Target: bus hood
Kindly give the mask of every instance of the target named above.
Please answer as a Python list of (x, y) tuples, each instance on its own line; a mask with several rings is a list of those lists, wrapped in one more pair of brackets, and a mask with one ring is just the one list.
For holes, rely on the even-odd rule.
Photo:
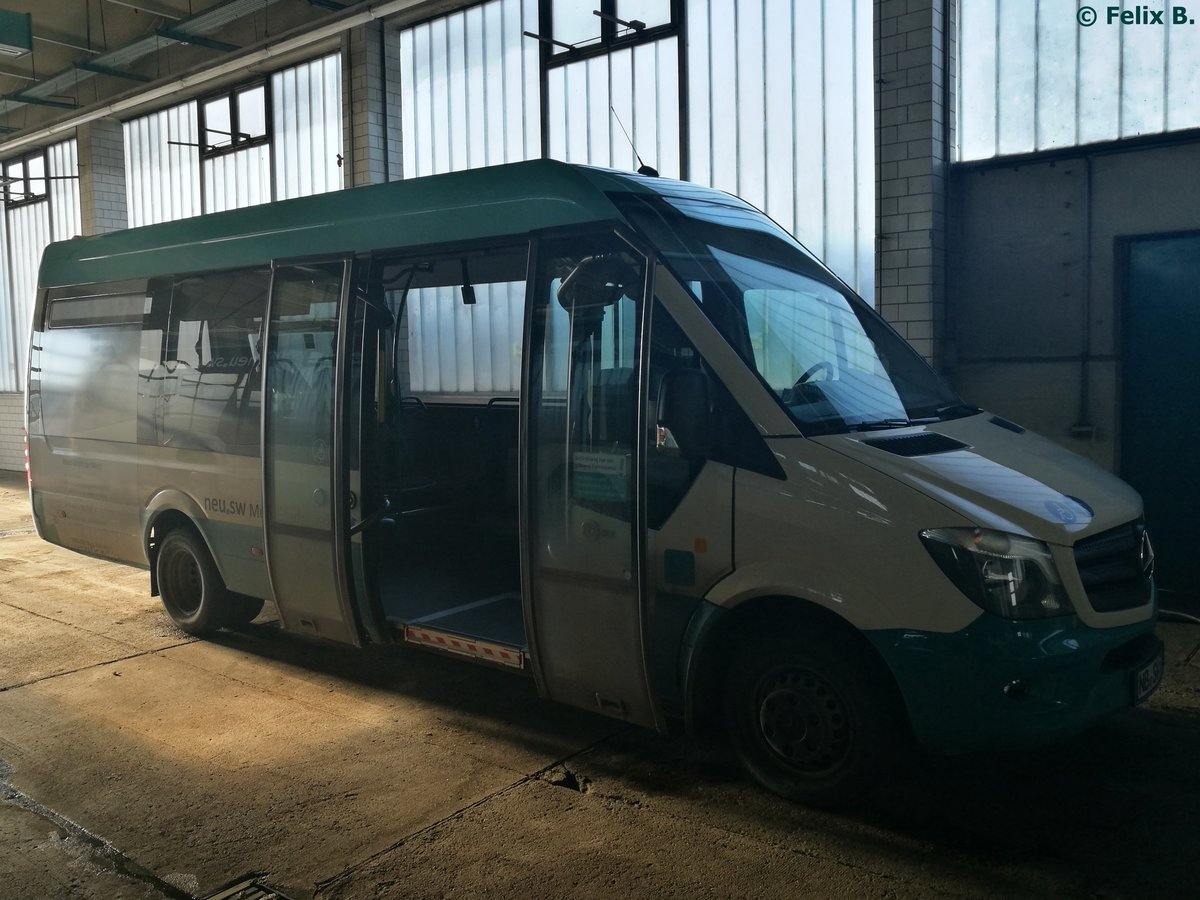
[[(1142, 515), (1142, 499), (1129, 485), (1096, 465), (1046, 439), (983, 412), (970, 417), (923, 426), (873, 432), (816, 437), (812, 440), (900, 481), (962, 515), (980, 527), (1020, 534), (1068, 546), (1082, 538), (1128, 522)], [(931, 521), (929, 528), (944, 524)]]

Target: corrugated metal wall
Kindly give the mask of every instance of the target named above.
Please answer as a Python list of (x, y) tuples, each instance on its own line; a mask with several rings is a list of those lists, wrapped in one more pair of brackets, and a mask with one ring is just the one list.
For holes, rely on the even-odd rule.
[(276, 198), (280, 200), (337, 190), (343, 188), (343, 172), (337, 162), (342, 150), (341, 56), (335, 54), (277, 73), (271, 79), (274, 131), (274, 163)]
[(495, 0), (401, 31), (401, 97), (404, 177), (414, 177), (540, 157), (539, 55), (537, 42), (522, 36), (522, 30), (538, 31), (537, 0)]
[(872, 3), (867, 0), (800, 0), (754, 3), (727, 0), (688, 0), (689, 180), (735, 193), (764, 210), (820, 257), (865, 298), (874, 297), (874, 159)]
[(38, 271), (43, 250), (53, 240), (67, 239), (80, 232), (80, 202), (76, 142), (72, 140), (47, 147), (47, 172), (50, 177), (45, 200), (6, 210), (4, 216), (6, 267), (5, 287), (7, 295), (0, 311), (0, 391), (20, 391), (24, 385), (30, 321), (36, 294)]
[[(1171, 24), (1172, 3), (1165, 7), (1164, 25), (1108, 25), (1108, 3), (1087, 7), (1063, 0), (1027, 0), (1021, 3), (992, 0), (970, 0), (960, 5), (958, 159), (964, 161), (1200, 127), (1200, 26)], [(1079, 24), (1085, 9), (1092, 9), (1098, 20), (1091, 26)], [(1134, 13), (1140, 5), (1157, 12), (1165, 6), (1125, 3), (1119, 6)]]

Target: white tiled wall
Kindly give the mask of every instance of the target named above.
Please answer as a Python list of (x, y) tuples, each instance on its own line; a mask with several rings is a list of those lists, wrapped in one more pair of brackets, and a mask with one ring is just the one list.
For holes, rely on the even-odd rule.
[(0, 393), (0, 470), (24, 470), (24, 447), (23, 440), (24, 418), (24, 395), (19, 393)]

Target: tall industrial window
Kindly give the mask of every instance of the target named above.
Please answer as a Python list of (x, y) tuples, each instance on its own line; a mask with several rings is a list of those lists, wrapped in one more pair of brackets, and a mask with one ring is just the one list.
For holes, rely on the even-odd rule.
[(135, 227), (199, 215), (202, 211), (200, 182), (199, 125), (197, 104), (193, 101), (124, 123), (127, 206), (130, 226)]
[(202, 131), (204, 138), (201, 150), (202, 156), (209, 158), (237, 151), (250, 146), (265, 144), (269, 141), (267, 92), (265, 84), (259, 83), (241, 87), (205, 100), (200, 107), (203, 123)]
[(680, 4), (664, 0), (607, 0), (601, 3), (572, 3), (567, 0), (552, 0), (542, 6), (550, 17), (543, 27), (553, 42), (542, 41), (542, 59), (546, 72), (545, 113), (546, 155), (569, 162), (608, 166), (632, 172), (646, 164), (667, 177), (686, 177), (681, 138)]
[(344, 185), (341, 163), (342, 145), (342, 94), (341, 59), (339, 55), (330, 55), (274, 74), (270, 80), (273, 130), (275, 138), (273, 146), (275, 199), (282, 200), (341, 189)]
[(522, 36), (523, 31), (537, 32), (537, 0), (491, 0), (476, 6), (401, 31), (401, 122), (404, 177), (416, 177), (540, 157), (538, 44)]
[(546, 156), (633, 171), (644, 163), (660, 172), (735, 193), (768, 213), (818, 255), (865, 298), (874, 295), (874, 157), (872, 4), (867, 0), (780, 0), (776, 2), (736, 2), (732, 0), (632, 0), (583, 4), (554, 0), (542, 4), (551, 17), (541, 33), (545, 71)]
[(338, 189), (343, 186), (340, 163), (342, 132), (340, 55), (335, 54), (272, 74), (267, 78), (124, 123), (130, 226), (144, 225)]
[(669, 30), (674, 32), (678, 23), (678, 11), (672, 0), (598, 0), (592, 3), (582, 3), (575, 0), (549, 0), (542, 8), (549, 13), (549, 33), (555, 43), (548, 44), (549, 53), (555, 57), (599, 48), (612, 49), (648, 37), (652, 40), (656, 33)]
[(872, 3), (867, 0), (785, 0), (751, 3), (728, 0), (687, 0), (688, 179), (736, 194), (763, 210), (820, 257), (862, 296), (874, 296), (874, 148)]
[(46, 156), (44, 151), (40, 150), (8, 161), (3, 165), (3, 181), (4, 203), (7, 209), (21, 204), (35, 202), (46, 199), (48, 182), (46, 178)]
[(81, 223), (76, 141), (70, 140), (4, 163), (5, 210), (3, 216), (3, 247), (7, 264), (4, 278), (0, 280), (0, 361), (0, 393), (22, 389), (28, 347), (29, 327), (36, 291), (38, 269), (42, 252), (50, 241), (67, 239), (79, 233)]
[(1167, 5), (1163, 24), (1150, 27), (1107, 22), (1112, 5), (1095, 4), (1095, 24), (1081, 25), (1086, 8), (1054, 0), (1028, 0), (1022, 3), (967, 2), (959, 4), (958, 160), (968, 161), (1200, 127), (1200, 27), (1172, 22), (1173, 5)]
[(635, 172), (644, 163), (660, 172), (737, 193), (764, 210), (803, 241), (864, 297), (874, 296), (874, 161), (872, 4), (867, 0), (594, 0), (491, 0), (401, 30), (401, 107), (404, 177), (414, 177), (541, 156)]
[[(537, 0), (492, 0), (400, 31), (400, 75), (403, 176), (415, 177), (537, 158), (541, 155), (538, 45), (521, 34), (537, 30)], [(413, 290), (405, 317), (403, 343), (408, 353), (410, 389), (417, 392), (511, 394), (517, 389), (525, 282), (497, 277), (482, 280), (473, 293), (479, 302), (463, 304), (456, 289), (445, 287)]]

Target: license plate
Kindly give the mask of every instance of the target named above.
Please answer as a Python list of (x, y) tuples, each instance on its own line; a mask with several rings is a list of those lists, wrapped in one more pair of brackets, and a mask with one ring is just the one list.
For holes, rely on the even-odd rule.
[(1163, 676), (1164, 664), (1163, 650), (1160, 648), (1154, 659), (1146, 665), (1134, 672), (1133, 677), (1133, 687), (1134, 705), (1139, 704), (1147, 698), (1158, 686)]

